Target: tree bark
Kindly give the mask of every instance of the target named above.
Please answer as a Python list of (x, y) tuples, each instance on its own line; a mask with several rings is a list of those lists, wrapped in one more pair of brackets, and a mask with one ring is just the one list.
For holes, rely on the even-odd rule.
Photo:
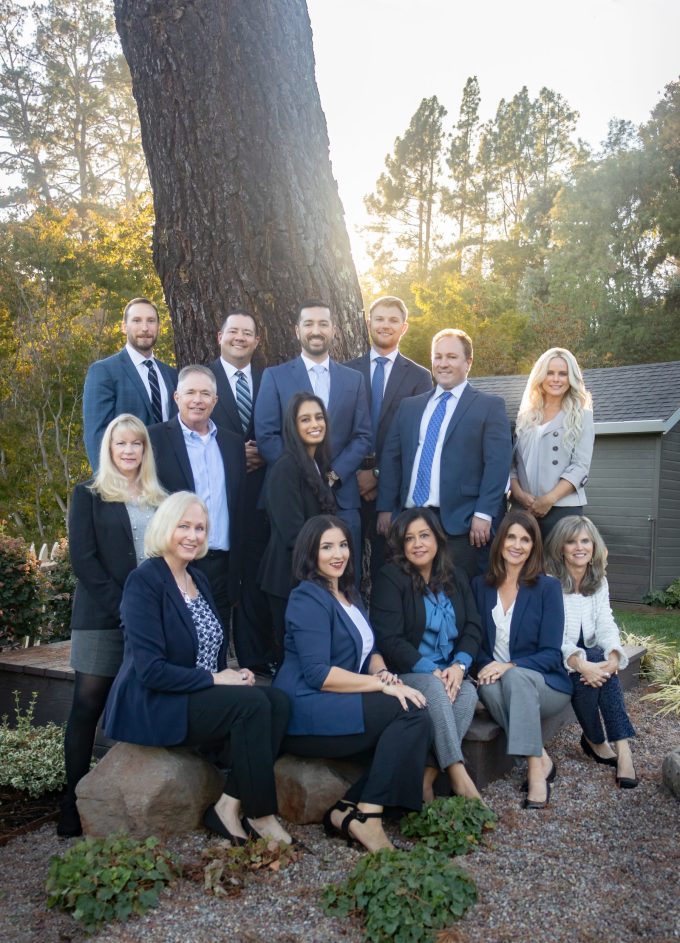
[(247, 307), (262, 324), (262, 351), (268, 364), (279, 362), (300, 353), (293, 329), (298, 304), (308, 297), (328, 300), (340, 326), (332, 355), (342, 360), (365, 349), (361, 294), (349, 246), (343, 209), (331, 170), (327, 129), (315, 80), (311, 29), (305, 0), (115, 0), (116, 24), (132, 76), (155, 205), (154, 258), (173, 321), (178, 363), (204, 362), (217, 354), (216, 332), (229, 308)]

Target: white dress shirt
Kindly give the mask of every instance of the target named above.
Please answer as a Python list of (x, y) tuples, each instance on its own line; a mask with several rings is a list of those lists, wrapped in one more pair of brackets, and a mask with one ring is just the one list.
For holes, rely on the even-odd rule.
[[(440, 429), (433, 459), (428, 499), (424, 502), (425, 506), (440, 507), (440, 471), (442, 451), (445, 436), (460, 397), (467, 385), (467, 379), (448, 392), (452, 394), (446, 405), (446, 411)], [(409, 508), (414, 506), (413, 493), (415, 488), (422, 451), (429, 422), (445, 390), (438, 384), (434, 393), (428, 402), (422, 416), (420, 425), (418, 446), (414, 460), (406, 504)]]
[(161, 397), (162, 413), (163, 421), (169, 420), (169, 397), (167, 388), (164, 377), (153, 355), (145, 356), (135, 349), (127, 342), (125, 348), (129, 355), (143, 383), (149, 398), (149, 402), (151, 402), (151, 389), (149, 381), (149, 368), (145, 366), (145, 361), (150, 359), (154, 361), (154, 365), (158, 379)]
[(509, 648), (510, 628), (514, 607), (516, 600), (512, 603), (507, 612), (504, 612), (502, 602), (498, 593), (496, 605), (492, 611), (492, 616), (496, 629), (495, 642), (493, 654), (493, 660), (500, 662), (507, 663), (511, 661)]
[[(325, 401), (330, 395), (330, 358), (328, 355), (323, 362), (318, 363), (310, 359), (302, 352), (301, 357), (307, 371), (314, 394)], [(326, 379), (326, 388), (329, 396), (325, 398), (323, 390), (318, 390), (319, 378), (315, 370), (317, 367), (323, 367), (327, 375)]]
[(243, 373), (249, 388), (251, 396), (251, 403), (254, 399), (254, 394), (251, 364), (249, 363), (242, 367), (236, 367), (220, 357), (220, 361), (223, 367), (235, 399), (236, 401), (236, 385), (238, 381), (237, 372)]

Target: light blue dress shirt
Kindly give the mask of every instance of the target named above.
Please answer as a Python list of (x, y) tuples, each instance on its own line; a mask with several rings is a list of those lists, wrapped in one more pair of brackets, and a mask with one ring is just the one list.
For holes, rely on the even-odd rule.
[(209, 549), (229, 551), (229, 516), (226, 487), (226, 471), (220, 450), (216, 440), (217, 426), (209, 419), (209, 431), (204, 437), (189, 428), (180, 421), (194, 480), (195, 491), (207, 505), (209, 517)]

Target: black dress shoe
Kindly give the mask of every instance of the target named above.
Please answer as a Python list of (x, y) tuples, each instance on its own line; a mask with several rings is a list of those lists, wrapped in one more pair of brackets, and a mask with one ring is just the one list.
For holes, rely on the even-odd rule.
[(593, 749), (583, 734), (580, 740), (580, 746), (585, 754), (600, 764), (610, 766), (617, 766), (617, 757), (600, 757)]
[[(545, 779), (546, 783), (553, 783), (556, 777), (557, 773), (557, 769), (556, 765), (553, 760), (551, 771), (546, 775)], [(521, 791), (528, 792), (528, 779), (525, 779), (521, 787)]]
[(523, 800), (522, 807), (529, 810), (538, 810), (545, 809), (549, 804), (551, 792), (551, 784), (546, 780), (546, 799), (543, 801), (536, 801), (526, 798)]
[(215, 805), (211, 805), (206, 809), (202, 820), (205, 827), (210, 831), (228, 840), (237, 847), (246, 845), (246, 839), (240, 836), (233, 835), (222, 821), (215, 809)]

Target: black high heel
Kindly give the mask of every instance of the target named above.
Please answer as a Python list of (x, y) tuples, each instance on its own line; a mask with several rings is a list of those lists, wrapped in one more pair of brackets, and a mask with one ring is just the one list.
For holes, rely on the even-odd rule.
[(546, 799), (543, 801), (530, 800), (528, 797), (523, 800), (522, 807), (529, 810), (541, 810), (546, 808), (549, 804), (551, 792), (551, 785), (546, 779)]
[(621, 789), (631, 789), (636, 788), (639, 784), (639, 780), (636, 773), (634, 777), (623, 777), (616, 775), (615, 779), (617, 787)]
[(594, 751), (584, 734), (581, 735), (580, 744), (581, 748), (586, 755), (600, 764), (610, 766), (617, 766), (617, 757), (601, 757)]
[[(545, 778), (546, 783), (553, 783), (556, 778), (557, 770), (556, 763), (553, 761), (551, 770), (550, 771)], [(525, 779), (521, 787), (521, 791), (528, 792), (528, 779)]]
[(360, 823), (364, 823), (369, 819), (374, 818), (383, 819), (383, 812), (363, 812), (355, 806), (342, 821), (340, 831), (342, 836), (350, 846), (353, 842), (358, 844), (365, 849), (369, 850), (360, 839), (353, 836), (349, 831), (349, 827), (352, 821), (356, 821)]
[(349, 810), (356, 809), (356, 805), (341, 798), (336, 804), (326, 811), (322, 819), (322, 823), (326, 836), (330, 838), (340, 837), (344, 837), (350, 847), (355, 841), (350, 835), (349, 837), (343, 833), (342, 826), (344, 819), (340, 827), (335, 826), (331, 819), (331, 815), (333, 811), (343, 812)]
[(204, 826), (211, 832), (230, 841), (236, 847), (243, 847), (246, 843), (246, 839), (232, 834), (223, 822), (216, 811), (214, 803), (205, 810), (202, 821)]

